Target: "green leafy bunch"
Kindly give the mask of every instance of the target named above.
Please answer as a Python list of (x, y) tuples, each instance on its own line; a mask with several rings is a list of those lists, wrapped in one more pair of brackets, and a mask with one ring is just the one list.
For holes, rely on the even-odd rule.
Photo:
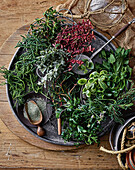
[[(97, 134), (100, 130), (100, 123), (104, 116), (101, 112), (101, 115), (96, 114), (95, 109), (94, 111), (93, 107), (99, 109), (95, 104), (95, 106), (91, 106), (91, 103), (89, 102), (85, 104), (82, 104), (80, 99), (75, 97), (73, 99), (69, 100), (68, 99), (66, 103), (63, 107), (65, 108), (64, 109), (60, 108), (58, 108), (56, 112), (56, 116), (57, 118), (61, 116), (63, 128), (62, 137), (67, 141), (71, 140), (75, 140), (77, 144), (77, 142), (85, 141), (85, 143), (90, 144), (91, 144), (94, 142), (98, 143), (98, 138)], [(103, 113), (104, 115), (104, 112)]]
[(78, 68), (78, 69), (83, 71), (85, 75), (86, 74), (87, 74), (89, 70), (95, 69), (94, 68), (94, 63), (92, 61), (88, 61), (88, 59), (82, 59), (83, 64), (81, 64)]
[(5, 82), (8, 84), (10, 95), (11, 93), (12, 98), (15, 102), (16, 105), (16, 103), (21, 104), (23, 104), (24, 100), (25, 99), (23, 99), (26, 94), (32, 91), (36, 92), (37, 93), (42, 91), (42, 87), (41, 86), (39, 87), (36, 82), (37, 82), (38, 77), (39, 76), (35, 75), (35, 67), (31, 64), (29, 64), (25, 65), (23, 61), (21, 62), (19, 61), (15, 63), (15, 68), (12, 70), (8, 70), (4, 67), (1, 67), (0, 69), (0, 73), (2, 73), (4, 78), (8, 81)]
[(66, 141), (74, 140), (77, 145), (78, 143), (83, 141), (87, 144), (91, 144), (95, 142), (99, 142), (98, 136), (104, 129), (104, 127), (106, 120), (115, 120), (115, 122), (123, 123), (124, 122), (122, 110), (127, 110), (131, 108), (135, 99), (135, 88), (133, 88), (133, 84), (130, 89), (125, 93), (121, 94), (117, 99), (118, 100), (112, 99), (105, 99), (97, 98), (97, 97), (93, 99), (89, 98), (84, 103), (79, 99), (81, 98), (74, 97), (70, 97), (70, 101), (69, 98), (65, 99), (66, 103), (61, 106), (63, 107), (58, 107), (56, 111), (56, 116), (57, 118), (61, 117), (63, 130), (62, 131), (62, 138)]
[(36, 92), (37, 93), (42, 93), (43, 89), (43, 85), (39, 86), (38, 84), (38, 80), (39, 78), (36, 73), (36, 66), (38, 58), (35, 57), (40, 56), (40, 51), (42, 51), (49, 47), (53, 46), (54, 40), (56, 37), (58, 32), (60, 32), (61, 28), (61, 24), (63, 21), (58, 20), (57, 16), (55, 15), (59, 14), (51, 7), (44, 13), (44, 17), (41, 19), (36, 19), (35, 23), (30, 25), (31, 29), (25, 36), (21, 36), (23, 37), (22, 41), (18, 41), (17, 47), (21, 47), (23, 52), (24, 53), (20, 55), (16, 55), (14, 59), (14, 66), (8, 70), (4, 67), (1, 68), (0, 71), (3, 75), (3, 76), (7, 81), (8, 86), (9, 84), (9, 90), (12, 97), (14, 101), (18, 102), (18, 104), (22, 104), (23, 102), (23, 97), (28, 93), (32, 91)]
[(106, 114), (112, 118), (110, 119), (112, 119), (116, 122), (118, 122), (122, 124), (124, 121), (123, 117), (130, 113), (133, 105), (134, 105), (135, 97), (135, 91), (134, 84), (131, 84), (131, 85), (130, 89), (126, 92), (124, 92), (121, 94), (115, 99), (95, 99), (100, 103), (101, 107), (101, 111), (102, 109), (102, 108), (106, 110)]
[(54, 81), (61, 72), (62, 74), (62, 70), (63, 72), (66, 66), (65, 58), (69, 55), (71, 54), (67, 53), (61, 49), (57, 49), (56, 47), (51, 47), (46, 49), (45, 50), (40, 52), (40, 56), (36, 57), (37, 61), (37, 67), (38, 69), (44, 76), (41, 77), (41, 79), (38, 83), (39, 85), (44, 84), (44, 87), (46, 87), (46, 85), (47, 81), (51, 81), (51, 83), (53, 83), (52, 81)]
[(129, 66), (129, 56), (130, 50), (126, 50), (123, 48), (119, 47), (115, 52), (111, 51), (105, 51), (103, 50), (100, 55), (100, 56), (103, 60), (103, 64), (96, 63), (95, 66), (95, 70), (90, 74), (88, 79), (84, 78), (82, 78), (78, 80), (78, 84), (83, 86), (83, 88), (82, 93), (86, 96), (85, 100), (92, 100), (94, 105), (97, 105), (97, 103), (100, 103), (100, 109), (99, 113), (96, 113), (99, 115), (101, 111), (106, 111), (106, 115), (110, 116), (111, 118), (117, 122), (123, 123), (122, 115), (123, 117), (123, 110), (125, 110), (130, 109), (133, 105), (135, 98), (135, 88), (133, 88), (133, 84), (128, 90), (127, 84), (131, 81), (131, 76), (132, 70)]
[(63, 22), (63, 21), (58, 19), (58, 11), (57, 13), (55, 9), (54, 11), (52, 7), (43, 13), (44, 17), (40, 19), (40, 18), (35, 19), (35, 21), (34, 23), (30, 25), (30, 29), (28, 33), (24, 36), (22, 36), (22, 41), (19, 41), (17, 45), (17, 47), (22, 47), (27, 50), (28, 53), (33, 55), (33, 57), (39, 55), (40, 51), (44, 50), (44, 49), (49, 47), (52, 46), (57, 35), (61, 30), (61, 25)]
[(118, 97), (120, 93), (122, 93), (123, 90), (127, 90), (127, 86), (131, 77), (132, 70), (129, 66), (129, 59), (128, 57), (130, 50), (126, 50), (123, 48), (118, 48), (115, 52), (115, 53), (111, 51), (109, 52), (102, 51), (100, 57), (103, 57), (101, 58), (105, 59), (102, 64), (95, 63), (95, 70), (97, 70), (93, 72), (89, 75), (89, 79), (83, 78), (78, 81), (78, 84), (83, 85), (85, 85), (83, 89), (83, 93), (85, 93), (87, 97), (98, 96), (99, 98), (99, 95), (102, 99), (105, 98), (109, 97), (110, 98), (114, 98)]
[[(103, 93), (102, 98), (104, 94), (105, 95), (104, 91), (106, 90), (107, 86), (105, 82), (107, 80), (108, 76), (107, 72), (106, 70), (102, 70), (102, 72), (101, 70), (99, 74), (97, 71), (92, 72), (89, 76), (89, 79), (88, 80), (85, 78), (80, 79), (78, 82), (78, 84), (83, 85), (85, 84), (85, 87), (83, 89), (83, 93), (86, 94), (87, 97), (91, 97), (91, 95), (95, 95), (94, 96), (98, 94)], [(107, 94), (108, 96), (108, 93)]]
[(79, 97), (80, 89), (81, 89), (79, 85), (78, 87), (76, 81), (80, 78), (80, 76), (71, 72), (67, 71), (68, 72), (64, 71), (66, 72), (61, 72), (57, 78), (52, 82), (49, 84), (48, 91), (51, 97), (53, 104), (54, 108), (55, 106), (55, 110), (56, 110), (60, 108), (63, 108), (63, 103), (64, 105), (67, 101), (67, 98), (69, 101), (72, 97), (73, 96)]
[[(123, 77), (126, 72), (126, 71), (130, 73), (131, 73), (131, 69), (128, 64), (129, 64), (129, 54), (131, 50), (132, 49), (129, 49), (125, 50), (124, 48), (120, 47), (118, 48), (117, 48), (115, 52), (111, 50), (109, 51), (102, 50), (102, 52), (101, 52), (99, 57), (103, 59), (105, 59), (102, 64), (96, 64), (96, 70), (100, 70), (104, 69), (110, 72), (117, 73), (121, 78), (121, 75), (123, 79)], [(127, 75), (126, 73), (125, 77), (128, 76), (132, 75), (131, 74)], [(123, 71), (123, 67), (127, 67), (124, 69)]]
[(122, 91), (127, 89), (127, 86), (131, 78), (132, 69), (129, 65), (129, 54), (131, 50), (131, 49), (126, 50), (123, 48), (119, 47), (115, 52), (111, 51), (110, 52), (106, 52), (103, 50), (100, 55), (101, 58), (104, 59), (105, 59), (102, 64), (96, 64), (96, 69), (97, 71), (106, 70), (108, 73), (108, 81), (106, 82), (108, 86), (108, 94), (110, 90), (112, 95), (114, 94), (114, 97), (117, 97)]

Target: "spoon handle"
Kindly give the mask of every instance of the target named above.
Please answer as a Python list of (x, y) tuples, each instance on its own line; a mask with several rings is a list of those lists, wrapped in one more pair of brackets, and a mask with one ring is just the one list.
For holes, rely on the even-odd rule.
[(120, 29), (114, 36), (116, 37), (122, 32), (126, 30), (131, 23), (129, 23), (127, 24)]
[(102, 49), (114, 39), (122, 32), (126, 30), (129, 26), (130, 25), (135, 22), (135, 17), (131, 22), (127, 22), (129, 23), (127, 24), (120, 29), (114, 36), (111, 36), (113, 37), (109, 40), (102, 46), (96, 51), (91, 55), (90, 59), (93, 59)]
[(42, 127), (38, 125), (37, 132), (38, 135), (40, 136), (44, 136), (45, 135), (45, 131)]
[(91, 55), (90, 59), (92, 60), (104, 47), (112, 41), (115, 37), (114, 36), (109, 40), (102, 46), (96, 51)]
[(62, 130), (61, 129), (61, 118), (59, 118), (57, 119), (58, 127), (58, 135), (61, 135)]

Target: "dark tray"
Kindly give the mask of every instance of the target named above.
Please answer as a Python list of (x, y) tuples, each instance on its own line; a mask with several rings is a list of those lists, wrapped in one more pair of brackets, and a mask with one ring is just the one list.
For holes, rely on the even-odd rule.
[[(61, 145), (72, 146), (74, 145), (75, 141), (66, 142), (61, 138), (62, 137), (57, 135), (57, 121), (55, 117), (55, 114), (52, 108), (48, 109), (48, 110), (52, 109), (52, 115), (50, 112), (49, 116), (48, 120), (44, 114), (44, 122), (47, 122), (42, 124), (43, 128), (45, 129), (46, 133), (43, 137), (40, 137), (36, 134), (37, 128), (36, 126), (31, 126), (27, 120), (26, 120), (22, 114), (23, 106), (20, 107), (16, 106), (16, 108), (12, 106), (14, 105), (13, 100), (9, 92), (9, 86), (7, 83), (6, 90), (7, 88), (7, 93), (8, 101), (10, 105), (12, 111), (14, 115), (20, 124), (29, 132), (33, 135), (42, 140), (48, 142), (55, 144)], [(103, 44), (105, 44), (108, 40), (105, 36), (95, 30), (93, 30), (96, 38), (96, 40), (92, 41), (92, 47), (96, 48), (95, 49), (94, 51), (95, 51), (100, 48)], [(15, 61), (15, 57), (16, 55), (18, 56), (22, 54), (23, 50), (22, 48), (18, 48), (18, 49), (15, 53), (11, 61), (9, 67), (9, 71), (14, 65)], [(110, 49), (114, 51), (116, 50), (116, 47), (111, 43), (109, 43), (104, 49), (109, 51)], [(43, 96), (36, 94), (32, 93), (28, 96), (25, 97), (28, 98), (35, 98), (35, 97), (39, 98), (41, 97), (42, 99)], [(97, 61), (101, 63), (102, 62), (98, 55), (93, 59), (95, 63)], [(102, 131), (102, 135), (104, 135), (105, 131), (104, 134)], [(47, 106), (50, 107), (50, 105)], [(101, 136), (100, 134), (99, 136)]]

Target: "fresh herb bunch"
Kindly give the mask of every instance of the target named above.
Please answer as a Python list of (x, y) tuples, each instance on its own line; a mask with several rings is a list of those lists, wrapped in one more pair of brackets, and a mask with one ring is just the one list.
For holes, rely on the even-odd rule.
[(110, 116), (112, 120), (113, 119), (116, 122), (123, 123), (124, 121), (123, 116), (125, 116), (124, 114), (124, 110), (128, 110), (128, 114), (130, 111), (130, 110), (134, 104), (135, 98), (135, 89), (132, 84), (129, 90), (130, 91), (124, 92), (116, 99), (99, 99), (100, 103), (105, 110), (106, 108), (106, 114)]
[(99, 141), (98, 136), (103, 129), (104, 131), (104, 126), (103, 122), (105, 122), (108, 117), (109, 117), (117, 122), (122, 123), (124, 122), (122, 110), (127, 110), (131, 108), (135, 99), (135, 88), (133, 88), (133, 84), (128, 92), (122, 94), (116, 99), (118, 100), (110, 99), (106, 99), (96, 98), (92, 99), (90, 98), (86, 99), (84, 105), (79, 98), (71, 96), (70, 101), (67, 97), (65, 104), (64, 104), (56, 110), (56, 116), (57, 118), (61, 117), (62, 121), (63, 129), (62, 136), (65, 141), (69, 141), (72, 140), (76, 141), (76, 144), (83, 141), (87, 144), (91, 144), (95, 142), (97, 143)]
[[(92, 26), (90, 21), (88, 20), (85, 22), (83, 19), (82, 23), (73, 24), (71, 27), (67, 26), (63, 28), (62, 29), (61, 31), (58, 35), (56, 39), (55, 46), (58, 46), (59, 44), (59, 48), (63, 49), (70, 53), (71, 53), (71, 57), (68, 60), (68, 62), (71, 63), (75, 62), (74, 61), (79, 64), (81, 64), (76, 61), (72, 58), (76, 55), (86, 52), (93, 51), (93, 48), (91, 46), (91, 40), (95, 38), (94, 34), (92, 30)], [(72, 66), (72, 65), (70, 64), (69, 67), (71, 70)]]
[[(102, 64), (96, 64), (96, 69), (97, 71), (106, 70), (108, 72), (109, 76), (109, 81), (107, 83), (108, 87), (108, 92), (110, 91), (115, 94), (116, 98), (118, 96), (117, 93), (119, 94), (118, 91), (120, 92), (127, 89), (127, 86), (131, 78), (132, 70), (132, 69), (129, 65), (129, 57), (131, 49), (126, 50), (123, 48), (119, 47), (115, 52), (111, 51), (110, 52), (106, 52), (103, 50), (100, 55), (101, 58), (104, 59), (105, 59)], [(111, 90), (112, 89), (114, 90)]]
[(42, 91), (42, 86), (39, 87), (36, 82), (37, 82), (39, 76), (35, 75), (35, 67), (31, 64), (27, 64), (23, 61), (19, 61), (15, 63), (15, 68), (12, 70), (8, 70), (4, 67), (1, 67), (0, 69), (0, 73), (2, 73), (4, 78), (5, 78), (9, 88), (9, 91), (11, 95), (13, 100), (14, 100), (16, 106), (16, 103), (21, 104), (25, 103), (24, 102), (24, 96), (28, 93), (32, 91), (36, 92), (37, 93), (41, 93)]
[(106, 60), (103, 60), (103, 64), (96, 63), (95, 66), (95, 71), (94, 71), (89, 75), (89, 79), (83, 78), (82, 78), (78, 80), (78, 84), (84, 86), (82, 92), (87, 98), (84, 100), (93, 100), (96, 106), (98, 101), (99, 102), (101, 106), (100, 110), (98, 114), (100, 114), (100, 111), (104, 111), (104, 109), (106, 110), (106, 114), (116, 121), (122, 123), (122, 111), (131, 108), (135, 99), (135, 89), (131, 86), (129, 90), (127, 87), (128, 83), (131, 81), (131, 77), (132, 69), (128, 66), (129, 60), (129, 54), (130, 50), (126, 50), (122, 48), (118, 48), (115, 52), (109, 51), (111, 52), (105, 52), (104, 49), (101, 53), (100, 57), (104, 58)]
[(58, 77), (57, 77), (53, 83), (51, 83), (48, 89), (50, 95), (54, 106), (56, 111), (58, 109), (61, 107), (63, 107), (63, 103), (64, 105), (67, 101), (68, 100), (66, 99), (71, 100), (72, 96), (80, 97), (79, 96), (80, 90), (81, 90), (80, 86), (77, 86), (77, 81), (80, 77), (80, 76), (71, 72), (67, 71), (68, 72), (61, 72)]
[(45, 16), (41, 19), (37, 18), (34, 23), (30, 25), (30, 29), (28, 33), (24, 36), (22, 36), (23, 40), (18, 42), (17, 47), (22, 47), (22, 48), (27, 50), (27, 52), (29, 55), (33, 55), (33, 57), (38, 56), (40, 52), (41, 51), (48, 47), (53, 46), (54, 41), (57, 36), (57, 35), (61, 30), (61, 25), (63, 22), (63, 21), (58, 19), (58, 17), (57, 17), (59, 13), (51, 7), (43, 14)]
[(106, 70), (110, 72), (119, 73), (118, 77), (119, 76), (123, 78), (123, 74), (127, 71), (123, 70), (123, 66), (125, 68), (126, 66), (126, 69), (130, 74), (126, 74), (125, 77), (130, 77), (131, 75), (131, 69), (132, 70), (129, 66), (129, 56), (131, 49), (129, 49), (125, 50), (124, 48), (120, 47), (118, 47), (115, 52), (111, 50), (109, 51), (102, 50), (102, 51), (99, 56), (100, 58), (105, 59), (102, 64), (98, 64), (97, 62), (96, 67), (96, 69), (97, 71), (105, 69)]
[(42, 76), (40, 82), (39, 80), (38, 84), (41, 85), (43, 84), (46, 89), (46, 83), (50, 81), (51, 81), (52, 84), (60, 73), (61, 74), (64, 70), (65, 72), (66, 65), (66, 61), (65, 63), (66, 58), (71, 54), (67, 53), (61, 49), (58, 49), (54, 47), (50, 47), (46, 49), (45, 50), (40, 52), (40, 56), (36, 57), (37, 62), (37, 66), (38, 70), (37, 71), (39, 70), (44, 76)]
[(39, 78), (36, 73), (37, 56), (40, 56), (40, 51), (44, 50), (52, 46), (57, 35), (60, 32), (61, 28), (61, 24), (63, 21), (58, 20), (58, 19), (55, 14), (59, 14), (51, 7), (44, 14), (44, 18), (42, 19), (36, 19), (35, 23), (31, 25), (31, 31), (23, 37), (22, 41), (18, 41), (17, 47), (21, 47), (23, 50), (23, 54), (19, 56), (15, 56), (15, 67), (10, 70), (5, 69), (7, 68), (1, 67), (0, 71), (3, 75), (6, 80), (7, 78), (7, 83), (9, 86), (9, 90), (12, 97), (14, 101), (18, 102), (18, 104), (22, 104), (23, 102), (23, 97), (28, 93), (32, 91), (36, 92), (37, 93), (42, 93), (43, 91), (43, 85), (39, 86), (37, 83)]
[(85, 75), (86, 74), (87, 74), (89, 70), (95, 69), (94, 68), (94, 64), (91, 60), (91, 62), (87, 60), (89, 59), (82, 59), (83, 64), (81, 64), (78, 68), (78, 69), (83, 71)]
[(85, 87), (83, 89), (83, 93), (86, 94), (87, 97), (91, 97), (93, 95), (99, 96), (100, 93), (102, 93), (102, 98), (104, 98), (104, 95), (108, 95), (108, 93), (105, 93), (105, 90), (108, 88), (105, 82), (107, 81), (108, 76), (108, 72), (105, 70), (100, 71), (99, 73), (96, 71), (92, 72), (89, 76), (89, 79), (88, 80), (84, 78), (80, 79), (78, 82), (78, 84), (83, 85), (85, 84)]
[[(101, 131), (100, 130), (100, 122), (103, 118), (103, 116), (100, 116), (96, 114), (95, 109), (93, 113), (93, 109), (90, 104), (89, 102), (83, 105), (81, 102), (82, 101), (78, 98), (74, 97), (73, 99), (69, 100), (68, 99), (65, 105), (63, 105), (63, 108), (65, 109), (59, 108), (56, 112), (56, 117), (58, 118), (61, 116), (63, 128), (62, 136), (65, 141), (74, 140), (76, 141), (76, 143), (84, 141), (87, 144), (91, 144), (94, 142), (98, 143), (98, 139), (97, 132)], [(97, 106), (94, 107), (97, 108)]]
[(100, 57), (104, 58), (103, 64), (95, 64), (95, 70), (98, 70), (91, 73), (88, 80), (83, 78), (78, 81), (78, 84), (82, 85), (86, 84), (85, 85), (83, 89), (83, 93), (85, 93), (87, 97), (92, 97), (96, 96), (99, 97), (99, 96), (103, 99), (108, 97), (111, 98), (115, 98), (119, 96), (123, 90), (128, 90), (127, 87), (128, 83), (131, 78), (132, 69), (129, 66), (129, 58), (128, 58), (130, 50), (126, 50), (123, 48), (118, 48), (115, 52), (115, 53), (111, 51), (109, 52), (102, 51)]
[[(124, 121), (123, 116), (125, 116), (124, 114), (124, 110), (128, 110), (128, 112), (130, 112), (129, 109), (131, 109), (134, 104), (133, 104), (135, 100), (135, 87), (134, 89), (132, 84), (129, 90), (130, 91), (124, 92), (116, 99), (105, 99), (97, 98), (97, 97), (93, 100), (92, 101), (93, 104), (98, 107), (100, 106), (100, 109), (98, 113), (96, 114), (100, 115), (100, 113), (105, 111), (106, 114), (105, 115), (110, 117), (110, 118), (116, 122), (121, 123), (125, 122)], [(90, 98), (89, 100), (91, 100)]]

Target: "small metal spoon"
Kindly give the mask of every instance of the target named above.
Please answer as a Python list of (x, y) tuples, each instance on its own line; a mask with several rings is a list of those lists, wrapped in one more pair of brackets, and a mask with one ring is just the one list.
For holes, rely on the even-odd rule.
[[(72, 71), (77, 74), (82, 75), (88, 74), (91, 70), (89, 69), (86, 70), (89, 72), (86, 73), (85, 74), (83, 70), (79, 70), (79, 64), (75, 63), (72, 67)], [(87, 62), (94, 63), (92, 61), (89, 57), (83, 54), (81, 54), (77, 55), (74, 59), (76, 60), (80, 60), (87, 59), (89, 61)], [(94, 64), (93, 64), (93, 68), (94, 68)]]
[(41, 121), (42, 123), (43, 118), (42, 114), (36, 103), (32, 100), (28, 101), (30, 102), (36, 106), (39, 110), (40, 117), (39, 120), (32, 120), (32, 119), (29, 112), (28, 106), (28, 102), (26, 103), (25, 104), (25, 109), (29, 122), (34, 125), (38, 126), (37, 131), (37, 133), (39, 136), (43, 136), (45, 134), (45, 130), (40, 126)]

